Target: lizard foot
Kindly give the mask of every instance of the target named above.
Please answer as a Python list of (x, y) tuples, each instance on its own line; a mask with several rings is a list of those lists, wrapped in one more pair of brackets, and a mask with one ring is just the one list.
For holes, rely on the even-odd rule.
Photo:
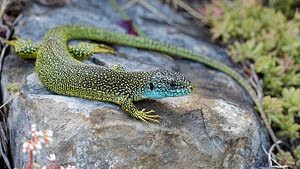
[(138, 115), (135, 117), (140, 120), (146, 124), (148, 125), (148, 121), (154, 122), (155, 123), (159, 123), (159, 121), (155, 119), (161, 118), (160, 117), (159, 115), (148, 115), (155, 112), (154, 110), (151, 110), (147, 112), (143, 112), (146, 110), (144, 109), (140, 110), (142, 111), (138, 111)]
[(94, 44), (94, 47), (93, 52), (96, 53), (105, 53), (105, 54), (109, 53), (115, 55), (116, 54), (113, 48), (111, 48), (103, 44)]
[(14, 52), (20, 56), (24, 58), (30, 59), (34, 59), (38, 56), (37, 55), (39, 48), (40, 45), (34, 44), (28, 37), (28, 40), (21, 40), (19, 37), (15, 36), (17, 37), (13, 37), (17, 40), (5, 41), (3, 42), (5, 43), (14, 46)]
[(123, 72), (126, 70), (119, 64), (117, 64), (113, 66), (112, 69), (115, 70)]

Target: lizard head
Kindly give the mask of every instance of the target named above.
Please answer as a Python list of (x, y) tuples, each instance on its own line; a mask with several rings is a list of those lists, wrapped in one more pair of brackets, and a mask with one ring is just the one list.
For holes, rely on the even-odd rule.
[(157, 99), (163, 98), (166, 97), (173, 97), (186, 95), (193, 92), (195, 88), (194, 85), (181, 74), (178, 72), (173, 72), (168, 70), (160, 69), (152, 72), (150, 79), (147, 84), (146, 89), (144, 94), (144, 98)]

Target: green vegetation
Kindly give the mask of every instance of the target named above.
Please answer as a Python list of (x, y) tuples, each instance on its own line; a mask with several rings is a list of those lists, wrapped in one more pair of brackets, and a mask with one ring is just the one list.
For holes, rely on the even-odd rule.
[(17, 85), (15, 84), (10, 85), (12, 86), (6, 86), (6, 90), (9, 92), (15, 93), (19, 92), (19, 89)]
[[(219, 0), (206, 7), (206, 12), (207, 16), (206, 21), (212, 27), (211, 30), (214, 39), (218, 39), (229, 46), (229, 54), (234, 62), (241, 62), (247, 59), (254, 63), (255, 70), (263, 79), (263, 91), (266, 96), (262, 99), (263, 107), (273, 128), (277, 130), (277, 134), (283, 140), (289, 143), (288, 138), (292, 142), (299, 138), (299, 133), (300, 125), (295, 123), (295, 119), (300, 117), (300, 50), (300, 13), (293, 11), (294, 16), (289, 19), (285, 16), (291, 16), (289, 12), (285, 15), (279, 10), (262, 6), (258, 1), (250, 0), (244, 0), (224, 1)], [(294, 158), (293, 164), (297, 164), (297, 167), (300, 167), (300, 145), (295, 150), (291, 149), (287, 154)]]
[(299, 10), (300, 0), (267, 0), (268, 5), (272, 6), (273, 7), (278, 10), (282, 11), (282, 13), (289, 18), (292, 18), (297, 10)]

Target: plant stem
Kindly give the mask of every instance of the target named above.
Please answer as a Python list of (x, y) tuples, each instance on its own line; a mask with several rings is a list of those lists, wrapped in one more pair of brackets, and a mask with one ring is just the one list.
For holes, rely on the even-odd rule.
[(17, 96), (20, 95), (20, 92), (18, 92), (14, 95), (10, 96), (10, 97), (4, 104), (0, 106), (0, 109), (3, 107), (13, 99)]
[(33, 154), (31, 149), (30, 152), (30, 163), (26, 169), (30, 169), (33, 164)]

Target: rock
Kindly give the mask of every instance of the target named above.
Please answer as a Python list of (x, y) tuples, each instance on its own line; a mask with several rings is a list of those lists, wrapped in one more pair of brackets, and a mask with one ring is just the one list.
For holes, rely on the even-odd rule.
[[(128, 71), (143, 70), (150, 70), (162, 68), (178, 71), (182, 73), (196, 84), (195, 93), (182, 97), (140, 101), (135, 104), (140, 109), (154, 110), (161, 116), (160, 124), (150, 124), (146, 126), (141, 122), (131, 117), (118, 105), (112, 103), (87, 100), (80, 98), (58, 95), (47, 90), (40, 82), (34, 69), (35, 60), (26, 60), (12, 53), (5, 58), (1, 81), (4, 101), (10, 96), (5, 90), (5, 86), (15, 83), (21, 88), (22, 94), (13, 100), (9, 106), (9, 125), (12, 153), (15, 167), (24, 168), (29, 164), (29, 154), (22, 154), (22, 145), (29, 137), (28, 133), (31, 124), (35, 123), (42, 130), (49, 129), (54, 132), (53, 141), (49, 149), (43, 148), (40, 154), (34, 157), (35, 162), (43, 166), (52, 163), (45, 157), (54, 152), (57, 157), (57, 163), (62, 165), (71, 164), (79, 168), (261, 168), (268, 165), (266, 156), (262, 150), (262, 144), (265, 148), (269, 147), (268, 134), (260, 119), (252, 108), (251, 99), (241, 87), (233, 79), (221, 72), (206, 67), (199, 63), (178, 59), (173, 62), (154, 53), (127, 47), (113, 46), (120, 53), (126, 57), (98, 54), (84, 62), (92, 64), (99, 63), (109, 67), (119, 63)], [(34, 4), (31, 9), (25, 13), (16, 30), (17, 34), (24, 39), (31, 38), (33, 42), (40, 43), (45, 33), (54, 26), (68, 23), (92, 25), (121, 32), (126, 32), (115, 23), (121, 19), (118, 13), (114, 11), (108, 0), (100, 2), (96, 0), (80, 1), (74, 1), (63, 7), (54, 9)], [(177, 32), (173, 27), (166, 25), (150, 12), (141, 6), (136, 5), (126, 11), (149, 37), (188, 48), (202, 53), (220, 61), (231, 64), (225, 52), (221, 49), (208, 43)], [(178, 15), (170, 7), (154, 2), (150, 3), (179, 23), (188, 24), (186, 20)]]

